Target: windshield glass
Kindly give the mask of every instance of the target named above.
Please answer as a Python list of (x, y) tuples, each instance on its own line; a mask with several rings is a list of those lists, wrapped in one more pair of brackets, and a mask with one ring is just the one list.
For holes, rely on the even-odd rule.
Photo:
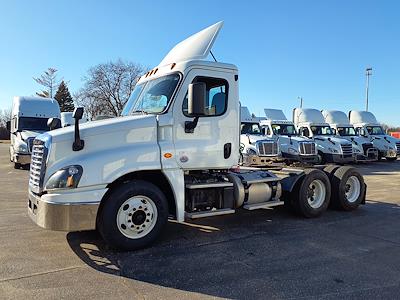
[(274, 134), (279, 135), (285, 135), (290, 136), (297, 135), (296, 129), (295, 129), (294, 125), (290, 124), (272, 124), (272, 129)]
[(135, 112), (154, 113), (160, 113), (164, 111), (170, 101), (173, 94), (180, 79), (179, 74), (175, 73), (146, 82), (136, 86), (125, 106), (121, 114), (124, 116), (129, 115)]
[(261, 128), (259, 124), (257, 123), (242, 123), (241, 126), (241, 134), (259, 135), (261, 134)]
[(311, 126), (311, 129), (314, 135), (333, 135), (332, 129), (328, 126)]
[(385, 135), (385, 133), (382, 127), (380, 126), (366, 126), (366, 128), (369, 134), (372, 135)]
[(338, 127), (337, 130), (338, 135), (343, 136), (355, 136), (357, 135), (354, 128), (352, 127)]
[(50, 129), (47, 125), (48, 118), (44, 118), (26, 117), (20, 117), (18, 121), (18, 130), (30, 130), (45, 131), (49, 131)]

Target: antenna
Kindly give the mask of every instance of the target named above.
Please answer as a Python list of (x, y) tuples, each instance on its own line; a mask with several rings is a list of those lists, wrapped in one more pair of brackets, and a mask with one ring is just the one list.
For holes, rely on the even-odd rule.
[(212, 51), (210, 49), (210, 53), (213, 58), (216, 63), (217, 61)]
[(300, 108), (304, 107), (303, 106), (303, 98), (299, 96), (300, 97), (296, 97), (300, 100)]

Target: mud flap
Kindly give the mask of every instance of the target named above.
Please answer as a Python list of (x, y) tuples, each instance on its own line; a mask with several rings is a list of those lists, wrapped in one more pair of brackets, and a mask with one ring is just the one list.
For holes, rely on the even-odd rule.
[(366, 198), (367, 188), (367, 184), (364, 183), (365, 188), (364, 191), (363, 200), (362, 198), (361, 204), (365, 205), (366, 203)]

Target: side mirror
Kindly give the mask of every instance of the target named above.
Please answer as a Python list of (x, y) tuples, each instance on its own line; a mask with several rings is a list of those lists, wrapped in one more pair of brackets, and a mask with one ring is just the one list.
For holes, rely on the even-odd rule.
[(199, 83), (195, 83), (189, 84), (188, 91), (188, 113), (189, 115), (194, 117), (198, 117), (206, 115), (206, 84), (202, 82), (197, 82)]
[(82, 119), (84, 110), (83, 107), (78, 107), (76, 108), (75, 108), (72, 116), (74, 119), (78, 119), (78, 120)]
[(364, 128), (360, 128), (360, 132), (359, 130), (361, 136), (365, 137), (366, 136), (367, 136), (366, 130)]
[(266, 135), (266, 130), (264, 126), (261, 130), (262, 135)]
[(6, 124), (6, 129), (9, 131), (11, 131), (11, 121), (7, 121)]
[(61, 127), (61, 120), (57, 118), (49, 118), (47, 122), (47, 126), (51, 129), (49, 130), (53, 130)]
[(333, 135), (337, 135), (337, 130), (334, 128), (330, 129), (332, 130)]

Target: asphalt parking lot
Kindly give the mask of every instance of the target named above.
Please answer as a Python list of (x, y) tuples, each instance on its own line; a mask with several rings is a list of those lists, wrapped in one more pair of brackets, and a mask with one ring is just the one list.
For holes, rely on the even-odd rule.
[(86, 299), (113, 299), (166, 298), (170, 299), (219, 297), (247, 299), (294, 298), (400, 298), (400, 161), (393, 163), (382, 162), (360, 167), (368, 185), (367, 204), (354, 212), (327, 211), (321, 218), (309, 220), (291, 215), (282, 208), (252, 212), (244, 211), (234, 215), (204, 219), (186, 224), (169, 223), (160, 241), (150, 248), (134, 252), (116, 252), (108, 249), (94, 231), (74, 233), (54, 232), (40, 229), (29, 219), (26, 208), (28, 170), (14, 170), (8, 159), (7, 144), (0, 144), (0, 299), (58, 299), (63, 298)]

